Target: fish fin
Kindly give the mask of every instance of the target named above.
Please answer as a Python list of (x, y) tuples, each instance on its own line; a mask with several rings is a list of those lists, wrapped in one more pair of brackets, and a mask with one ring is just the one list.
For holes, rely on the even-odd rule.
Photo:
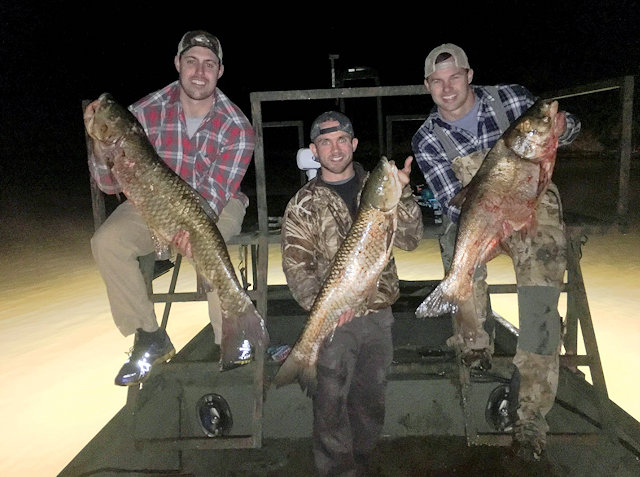
[(154, 230), (150, 228), (152, 240), (154, 244), (154, 250), (157, 257), (165, 257), (169, 256), (172, 262), (175, 262), (175, 252), (173, 248), (170, 243), (168, 243), (161, 238), (161, 235)]
[(281, 365), (272, 382), (278, 388), (285, 385), (293, 383), (297, 381), (301, 389), (307, 393), (310, 397), (314, 394), (317, 387), (317, 380), (316, 367), (307, 364), (301, 360), (300, 361), (292, 351)]
[(272, 381), (272, 382), (278, 388), (285, 385), (290, 384), (296, 381), (301, 369), (302, 365), (299, 360), (294, 357), (293, 353), (290, 353), (288, 357), (283, 361)]
[(205, 292), (206, 293), (212, 292), (214, 289), (212, 284), (210, 280), (198, 272), (198, 276), (200, 280), (201, 291)]
[(441, 282), (425, 299), (417, 308), (415, 314), (416, 318), (432, 318), (444, 315), (448, 313), (456, 313), (458, 306), (455, 302), (447, 298), (444, 292), (444, 282)]
[(499, 255), (504, 251), (503, 244), (505, 237), (509, 237), (511, 233), (502, 237), (494, 237), (479, 250), (478, 257), (475, 267), (476, 268), (481, 265), (489, 262), (495, 258)]
[(317, 370), (316, 366), (307, 366), (302, 369), (302, 372), (298, 379), (299, 384), (302, 390), (305, 391), (308, 397), (311, 397), (315, 394), (317, 386)]
[(256, 352), (263, 352), (269, 344), (269, 336), (264, 321), (261, 316), (252, 304), (240, 314), (235, 316), (231, 316), (222, 308), (222, 324), (221, 357), (220, 365), (222, 371), (224, 371), (248, 364), (254, 359)]
[(366, 297), (360, 309), (354, 310), (356, 312), (356, 316), (361, 316), (366, 314), (367, 310), (370, 306), (374, 304), (378, 294), (378, 289), (379, 277), (375, 287), (371, 287), (367, 292)]
[(192, 196), (198, 203), (202, 210), (208, 217), (213, 223), (217, 223), (218, 217), (208, 201), (200, 194), (200, 192), (185, 182), (183, 185), (189, 192)]
[(537, 234), (538, 224), (536, 209), (533, 209), (525, 221), (517, 225), (507, 222), (503, 223), (503, 235), (505, 239), (516, 233), (518, 233), (521, 240), (525, 240), (528, 236), (533, 237)]
[(203, 197), (196, 191), (195, 192), (197, 196), (198, 202), (205, 214), (210, 218), (212, 222), (217, 223), (218, 217), (217, 215), (207, 200)]
[(465, 202), (466, 196), (469, 190), (469, 186), (466, 186), (461, 189), (454, 197), (450, 199), (449, 203), (449, 206), (454, 206), (460, 209), (461, 209), (464, 202)]

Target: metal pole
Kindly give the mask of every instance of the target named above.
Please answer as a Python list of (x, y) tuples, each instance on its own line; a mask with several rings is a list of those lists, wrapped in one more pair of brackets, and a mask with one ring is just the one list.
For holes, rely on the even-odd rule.
[(335, 60), (339, 59), (339, 55), (335, 54), (329, 54), (329, 58), (331, 65), (331, 87), (334, 88), (336, 87), (335, 63)]
[(629, 198), (629, 190), (630, 160), (632, 143), (633, 108), (634, 86), (634, 76), (625, 76), (622, 81), (621, 95), (622, 125), (620, 147), (619, 191), (617, 209), (617, 215), (619, 220), (624, 220), (628, 212)]

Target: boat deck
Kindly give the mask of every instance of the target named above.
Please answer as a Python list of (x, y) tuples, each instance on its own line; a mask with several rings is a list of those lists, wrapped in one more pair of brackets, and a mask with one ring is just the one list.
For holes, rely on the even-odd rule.
[[(294, 384), (276, 389), (268, 385), (279, 364), (266, 357), (263, 363), (264, 374), (256, 373), (259, 362), (221, 373), (212, 354), (213, 335), (210, 326), (206, 327), (168, 363), (157, 368), (138, 393), (69, 464), (59, 476), (159, 473), (163, 475), (314, 475), (310, 440), (312, 420), (311, 400)], [(521, 476), (534, 471), (536, 466), (524, 468), (508, 456), (509, 434), (496, 431), (484, 416), (490, 392), (508, 380), (512, 371), (511, 358), (515, 350), (517, 330), (498, 317), (496, 325), (496, 350), (491, 371), (470, 373), (467, 389), (462, 387), (456, 356), (444, 343), (452, 331), (450, 318), (415, 320), (413, 312), (432, 282), (401, 282), (401, 297), (394, 306), (394, 362), (390, 371), (387, 399), (387, 412), (381, 441), (372, 464), (372, 475), (509, 475), (517, 470)], [(580, 374), (563, 365), (556, 403), (548, 416), (550, 428), (547, 456), (556, 475), (640, 475), (640, 424), (609, 400), (609, 410), (616, 428), (610, 433), (602, 423), (598, 392)], [(270, 316), (268, 326), (273, 345), (294, 343), (307, 318), (282, 284), (268, 288)], [(195, 410), (199, 399), (210, 392), (225, 396), (233, 416), (233, 428), (223, 437), (205, 437)], [(255, 397), (256, 376), (264, 377), (263, 400), (256, 408)], [(256, 439), (256, 420), (259, 425)]]

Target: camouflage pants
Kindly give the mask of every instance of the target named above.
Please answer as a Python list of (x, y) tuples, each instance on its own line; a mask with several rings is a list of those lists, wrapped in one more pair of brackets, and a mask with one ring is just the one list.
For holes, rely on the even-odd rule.
[(546, 447), (546, 435), (549, 429), (545, 417), (553, 405), (558, 387), (559, 367), (559, 355), (562, 343), (562, 319), (558, 312), (557, 306), (567, 264), (567, 247), (561, 213), (561, 205), (557, 188), (551, 184), (537, 209), (538, 217), (538, 226), (534, 236), (523, 240), (519, 237), (513, 237), (505, 244), (506, 251), (511, 257), (514, 264), (518, 289), (519, 329), (518, 347), (513, 361), (520, 373), (520, 387), (518, 397), (518, 419), (514, 431), (515, 440), (532, 443), (539, 454)]
[[(551, 183), (536, 210), (538, 226), (527, 238), (517, 232), (503, 244), (504, 252), (510, 256), (514, 265), (518, 293), (519, 327), (518, 347), (513, 362), (520, 376), (520, 384), (518, 396), (518, 419), (514, 432), (515, 439), (531, 443), (540, 450), (545, 447), (548, 428), (545, 417), (553, 405), (558, 387), (559, 352), (561, 348), (562, 322), (557, 307), (566, 268), (566, 242), (560, 197), (555, 185)], [(478, 268), (474, 276), (474, 292), (472, 302), (462, 304), (455, 318), (456, 334), (448, 340), (449, 344), (459, 347), (463, 353), (469, 350), (485, 348), (492, 350), (492, 338), (489, 333), (491, 317), (486, 284), (486, 266)], [(465, 186), (477, 170), (484, 154), (459, 158), (453, 164), (455, 173)], [(457, 227), (452, 223), (440, 238), (443, 261), (446, 269), (451, 265)]]

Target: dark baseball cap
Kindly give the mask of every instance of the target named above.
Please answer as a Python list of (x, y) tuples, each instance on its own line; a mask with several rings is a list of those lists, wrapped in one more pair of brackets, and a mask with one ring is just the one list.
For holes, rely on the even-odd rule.
[(222, 50), (220, 42), (217, 37), (203, 30), (193, 30), (195, 31), (190, 31), (184, 34), (178, 46), (177, 54), (179, 58), (188, 49), (195, 46), (199, 46), (210, 49), (217, 56), (220, 63), (222, 63)]
[[(327, 111), (318, 116), (313, 122), (311, 127), (310, 138), (312, 142), (320, 135), (337, 131), (343, 131), (354, 137), (354, 132), (352, 124), (349, 118), (342, 113), (335, 111)], [(321, 124), (329, 121), (335, 121), (339, 123), (339, 125), (321, 129)]]

